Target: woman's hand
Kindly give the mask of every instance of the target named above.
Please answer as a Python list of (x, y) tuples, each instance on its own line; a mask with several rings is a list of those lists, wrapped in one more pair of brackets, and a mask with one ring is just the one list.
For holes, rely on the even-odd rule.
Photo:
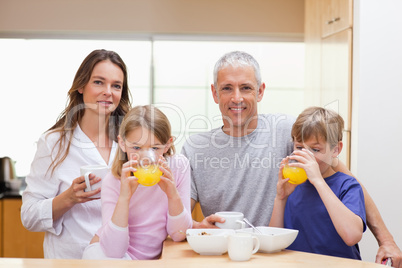
[[(86, 185), (85, 180), (85, 176), (80, 176), (73, 180), (72, 184), (71, 185), (65, 192), (66, 193), (68, 197), (70, 202), (74, 205), (78, 203), (82, 203), (90, 201), (100, 199), (91, 197), (97, 194), (101, 191), (101, 188), (100, 188), (86, 192), (85, 193)], [(92, 185), (98, 183), (102, 179), (98, 177), (91, 173), (89, 176), (91, 186)]]
[(120, 192), (120, 197), (125, 198), (128, 200), (130, 200), (132, 196), (138, 187), (139, 183), (138, 184), (138, 180), (133, 173), (137, 170), (133, 167), (137, 165), (138, 165), (138, 161), (134, 155), (134, 159), (130, 160), (123, 164), (121, 174), (120, 183), (121, 181)]
[[(53, 220), (56, 220), (63, 216), (65, 213), (75, 205), (80, 203), (84, 203), (89, 201), (98, 200), (99, 198), (92, 197), (100, 192), (101, 188), (96, 189), (91, 191), (85, 192), (86, 186), (85, 179), (84, 175), (79, 177), (75, 178), (72, 182), (71, 186), (66, 190), (54, 198), (52, 204), (52, 208)], [(93, 174), (90, 174), (89, 177), (91, 185), (92, 185), (101, 181), (101, 178), (97, 177)]]

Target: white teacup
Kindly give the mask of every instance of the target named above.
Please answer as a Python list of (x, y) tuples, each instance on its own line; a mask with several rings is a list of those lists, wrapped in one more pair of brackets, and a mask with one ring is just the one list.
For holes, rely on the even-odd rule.
[(228, 254), (230, 259), (234, 261), (248, 261), (251, 257), (251, 255), (257, 252), (259, 248), (260, 244), (258, 237), (250, 234), (244, 233), (237, 233), (228, 237)]
[[(85, 192), (97, 189), (101, 187), (101, 181), (92, 185), (92, 187), (90, 183), (89, 174), (93, 174), (97, 177), (101, 177), (99, 178), (103, 179), (109, 171), (109, 167), (102, 165), (89, 165), (85, 166), (82, 166), (80, 169), (81, 176), (84, 176), (85, 178), (86, 187)], [(97, 194), (92, 196), (90, 197), (92, 198), (100, 198), (100, 193)]]
[(217, 215), (225, 219), (225, 223), (216, 222), (215, 225), (220, 228), (223, 229), (240, 229), (245, 228), (245, 223), (243, 222), (244, 216), (244, 214), (240, 212), (222, 211), (224, 212), (218, 212), (214, 214)]

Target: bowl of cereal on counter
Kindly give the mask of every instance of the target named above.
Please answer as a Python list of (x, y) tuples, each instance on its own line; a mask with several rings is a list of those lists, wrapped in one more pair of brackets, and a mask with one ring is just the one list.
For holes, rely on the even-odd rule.
[(228, 236), (236, 232), (232, 229), (188, 229), (186, 232), (187, 241), (192, 249), (197, 253), (201, 255), (221, 255), (227, 252), (228, 248)]

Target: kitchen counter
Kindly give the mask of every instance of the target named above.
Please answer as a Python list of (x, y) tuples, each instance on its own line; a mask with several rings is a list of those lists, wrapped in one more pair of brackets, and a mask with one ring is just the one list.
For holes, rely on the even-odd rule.
[(230, 260), (227, 253), (220, 256), (202, 256), (196, 253), (192, 250), (187, 242), (175, 242), (168, 239), (164, 242), (164, 246), (161, 259), (149, 261), (106, 260), (65, 260), (4, 258), (0, 259), (0, 267), (27, 268), (64, 268), (77, 267), (100, 268), (108, 268), (112, 267), (121, 268), (132, 268), (134, 264), (138, 267), (160, 267), (171, 268), (206, 267), (218, 267), (222, 268), (227, 267), (260, 267), (313, 268), (320, 268), (324, 267), (329, 268), (376, 268), (384, 268), (385, 266), (378, 264), (343, 258), (334, 257), (288, 250), (284, 250), (280, 252), (267, 254), (263, 253), (254, 254), (250, 260), (245, 262), (235, 262)]
[(22, 182), (21, 182), (19, 190), (12, 190), (7, 183), (8, 182), (4, 182), (0, 183), (0, 190), (1, 188), (0, 195), (0, 199), (7, 198), (21, 198), (22, 196), (22, 194), (26, 187), (25, 178), (21, 178)]
[(22, 199), (19, 191), (9, 191), (0, 194), (0, 257), (36, 258), (43, 258), (43, 244), (44, 232), (30, 232), (22, 225), (21, 218), (21, 211)]
[(5, 191), (7, 192), (0, 193), (0, 199), (7, 198), (21, 198), (22, 196), (22, 191)]

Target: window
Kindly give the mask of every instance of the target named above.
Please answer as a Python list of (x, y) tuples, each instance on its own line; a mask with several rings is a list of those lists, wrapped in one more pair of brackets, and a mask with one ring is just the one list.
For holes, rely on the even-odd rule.
[(304, 108), (304, 43), (258, 42), (230, 42), (164, 41), (154, 41), (154, 103), (160, 107), (167, 115), (173, 127), (177, 148), (181, 148), (187, 136), (198, 132), (205, 131), (221, 126), (222, 122), (218, 105), (214, 101), (211, 94), (210, 86), (213, 81), (213, 69), (216, 62), (222, 55), (230, 51), (238, 50), (245, 51), (254, 56), (259, 63), (261, 70), (262, 81), (266, 83), (266, 88), (264, 96), (258, 107), (260, 113), (285, 113), (297, 116)]
[(214, 103), (210, 90), (210, 85), (213, 81), (213, 65), (224, 53), (235, 50), (243, 50), (254, 56), (260, 64), (262, 79), (266, 84), (266, 90), (263, 98), (258, 107), (260, 113), (285, 113), (297, 116), (304, 107), (303, 95), (304, 85), (304, 44), (296, 42), (248, 42), (186, 41), (146, 40), (140, 41), (92, 40), (0, 39), (1, 52), (0, 75), (3, 101), (0, 107), (2, 132), (0, 138), (0, 156), (9, 156), (16, 161), (17, 176), (24, 176), (29, 172), (30, 164), (36, 151), (36, 142), (40, 135), (54, 124), (58, 116), (64, 108), (67, 100), (67, 92), (71, 86), (76, 71), (84, 58), (94, 49), (103, 48), (116, 51), (127, 64), (129, 84), (133, 99), (133, 105), (141, 105), (153, 103), (166, 113), (172, 125), (178, 153), (188, 135), (218, 127), (222, 124), (218, 106)]
[(36, 150), (36, 142), (42, 133), (51, 127), (65, 107), (67, 100), (67, 93), (71, 86), (75, 74), (83, 59), (94, 49), (103, 48), (118, 52), (127, 65), (128, 71), (129, 86), (134, 97), (134, 105), (148, 104), (150, 100), (151, 41), (109, 41), (87, 40), (35, 40), (13, 39), (0, 39), (0, 74), (2, 101), (0, 108), (0, 123), (2, 131), (0, 138), (0, 156), (10, 156), (16, 163), (15, 167), (18, 177), (27, 175)]

